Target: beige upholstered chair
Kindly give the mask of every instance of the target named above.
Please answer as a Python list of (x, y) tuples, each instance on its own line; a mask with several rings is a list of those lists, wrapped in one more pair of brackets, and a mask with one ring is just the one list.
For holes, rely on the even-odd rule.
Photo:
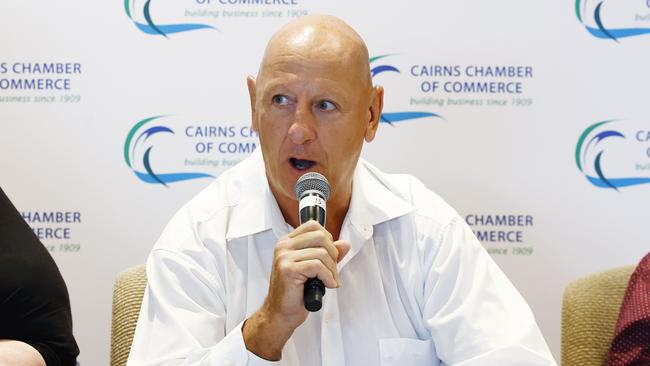
[[(603, 366), (613, 337), (620, 306), (631, 274), (636, 266), (628, 266), (594, 274), (574, 281), (567, 286), (564, 292), (562, 311), (562, 366)], [(124, 366), (128, 357), (146, 284), (145, 265), (137, 265), (118, 274), (115, 284), (113, 300), (111, 347), (111, 366)]]
[(628, 266), (593, 274), (572, 282), (565, 288), (562, 309), (562, 331), (561, 348), (562, 366), (602, 366), (606, 363), (609, 349), (614, 335), (615, 328), (623, 298), (630, 277), (636, 266)]
[(143, 264), (128, 269), (118, 274), (114, 287), (113, 297), (112, 318), (111, 345), (110, 366), (125, 366), (131, 346), (136, 325), (147, 281), (145, 267)]

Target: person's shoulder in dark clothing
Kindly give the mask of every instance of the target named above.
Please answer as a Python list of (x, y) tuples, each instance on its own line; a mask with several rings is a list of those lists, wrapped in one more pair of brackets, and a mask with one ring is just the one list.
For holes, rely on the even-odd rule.
[(608, 366), (627, 366), (650, 365), (650, 252), (641, 261), (631, 276), (623, 301), (616, 327), (615, 336), (610, 349), (608, 362)]
[(74, 366), (79, 352), (72, 330), (72, 321), (69, 297), (66, 286), (55, 262), (47, 250), (38, 239), (0, 187), (0, 339), (9, 339), (25, 342), (39, 351), (48, 366)]

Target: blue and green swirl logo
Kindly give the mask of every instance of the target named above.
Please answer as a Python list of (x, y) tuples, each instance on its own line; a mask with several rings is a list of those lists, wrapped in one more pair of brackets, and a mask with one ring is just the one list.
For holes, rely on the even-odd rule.
[(205, 29), (216, 29), (212, 26), (207, 24), (193, 23), (159, 24), (155, 23), (151, 15), (151, 4), (152, 0), (146, 0), (142, 6), (142, 14), (146, 24), (140, 22), (134, 19), (136, 8), (136, 0), (124, 0), (124, 9), (127, 15), (133, 22), (140, 31), (150, 35), (158, 35), (167, 38), (169, 34)]
[[(148, 126), (148, 124), (165, 116), (154, 116), (142, 120), (136, 123), (129, 132), (125, 141), (124, 148), (124, 158), (127, 165), (142, 182), (153, 184), (160, 184), (166, 187), (170, 183), (202, 178), (214, 178), (214, 176), (204, 173), (196, 172), (160, 173), (154, 170), (151, 163), (151, 156), (154, 147), (150, 140), (152, 136), (160, 134), (174, 134), (173, 130), (167, 126), (159, 125)], [(144, 172), (137, 169), (135, 166), (136, 161), (142, 161), (142, 165)]]
[[(624, 133), (611, 127), (611, 124), (618, 120), (605, 120), (591, 125), (582, 133), (576, 146), (575, 155), (575, 161), (578, 168), (585, 176), (590, 183), (597, 187), (613, 189), (619, 192), (619, 188), (650, 183), (650, 177), (612, 177), (603, 169), (606, 147), (611, 150), (615, 145), (603, 143), (603, 141), (621, 141), (627, 139)], [(637, 132), (637, 138), (640, 142), (644, 142), (639, 137), (642, 131)], [(647, 153), (650, 154), (650, 148)]]
[[(618, 10), (616, 9), (610, 9), (613, 3), (615, 5), (629, 5), (629, 1), (625, 4), (621, 2), (601, 0), (592, 1), (588, 0), (576, 0), (575, 5), (575, 12), (578, 19), (592, 36), (602, 39), (610, 39), (617, 42), (621, 38), (638, 36), (650, 33), (650, 28), (646, 27), (609, 27), (604, 24), (603, 17), (606, 10)], [(637, 0), (638, 4), (648, 9), (650, 8), (650, 0)], [(607, 1), (607, 7), (605, 4)]]
[[(428, 117), (442, 117), (438, 114), (430, 112), (408, 111), (404, 111), (402, 112), (383, 112), (380, 118), (380, 121), (392, 125), (393, 123)], [(400, 70), (395, 66), (384, 64), (373, 65), (374, 62), (392, 55), (386, 54), (369, 58), (369, 62), (371, 67), (371, 77), (374, 79), (376, 75), (386, 72), (393, 72), (400, 73)]]

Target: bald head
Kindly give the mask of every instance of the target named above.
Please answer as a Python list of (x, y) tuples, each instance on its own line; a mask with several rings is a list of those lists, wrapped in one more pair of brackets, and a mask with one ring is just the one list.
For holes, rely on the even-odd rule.
[(368, 60), (369, 56), (367, 48), (363, 40), (353, 28), (339, 18), (327, 15), (308, 15), (294, 20), (285, 25), (273, 35), (268, 44), (258, 74), (258, 81), (263, 81), (267, 67), (272, 64), (288, 60), (310, 63), (317, 61), (334, 68), (339, 67), (347, 68), (358, 83), (366, 89), (372, 86)]
[[(328, 178), (331, 189), (327, 212), (336, 212), (337, 206), (342, 219), (350, 201), (353, 175), (364, 141), (373, 141), (379, 123), (383, 101), (383, 88), (372, 85), (368, 59), (368, 51), (361, 37), (349, 26), (339, 19), (331, 16), (315, 15), (300, 18), (290, 22), (273, 35), (266, 49), (257, 77), (248, 76), (247, 80), (252, 110), (252, 128), (258, 133), (268, 182), (287, 222), (298, 225), (296, 221), (297, 203), (293, 189), (298, 177), (309, 171), (317, 172)], [(338, 219), (328, 219), (335, 224)]]

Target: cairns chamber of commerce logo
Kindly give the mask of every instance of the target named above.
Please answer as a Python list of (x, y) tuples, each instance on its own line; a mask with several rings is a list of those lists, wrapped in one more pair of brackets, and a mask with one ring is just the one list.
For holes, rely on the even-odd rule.
[(217, 29), (213, 26), (208, 24), (196, 23), (184, 23), (160, 24), (154, 21), (154, 17), (152, 17), (151, 6), (152, 0), (147, 0), (143, 2), (138, 2), (135, 0), (124, 0), (124, 9), (127, 15), (139, 30), (147, 34), (162, 36), (169, 39), (168, 34), (185, 32), (206, 29)]
[(607, 39), (619, 42), (619, 39), (650, 34), (650, 0), (575, 0), (575, 12), (578, 19), (592, 36), (602, 39)]
[(175, 134), (171, 128), (157, 123), (158, 120), (166, 116), (155, 116), (138, 121), (129, 132), (124, 144), (124, 158), (127, 165), (142, 182), (153, 184), (160, 184), (166, 187), (170, 183), (202, 178), (215, 178), (212, 175), (200, 172), (182, 172), (162, 173), (154, 170), (152, 163), (153, 140), (152, 136), (167, 134)]
[(646, 184), (650, 184), (650, 124), (624, 120), (605, 120), (593, 124), (584, 130), (577, 143), (575, 153), (575, 161), (578, 168), (592, 185), (597, 187), (619, 191), (620, 188)]
[[(383, 112), (379, 121), (392, 125), (394, 123), (429, 117), (437, 117), (442, 118), (440, 115), (432, 112), (420, 111), (403, 111), (399, 112)], [(389, 54), (374, 56), (369, 59), (371, 75), (374, 81), (378, 74), (389, 72), (400, 73), (400, 71), (397, 67), (379, 62), (376, 61), (382, 60), (393, 55)]]

